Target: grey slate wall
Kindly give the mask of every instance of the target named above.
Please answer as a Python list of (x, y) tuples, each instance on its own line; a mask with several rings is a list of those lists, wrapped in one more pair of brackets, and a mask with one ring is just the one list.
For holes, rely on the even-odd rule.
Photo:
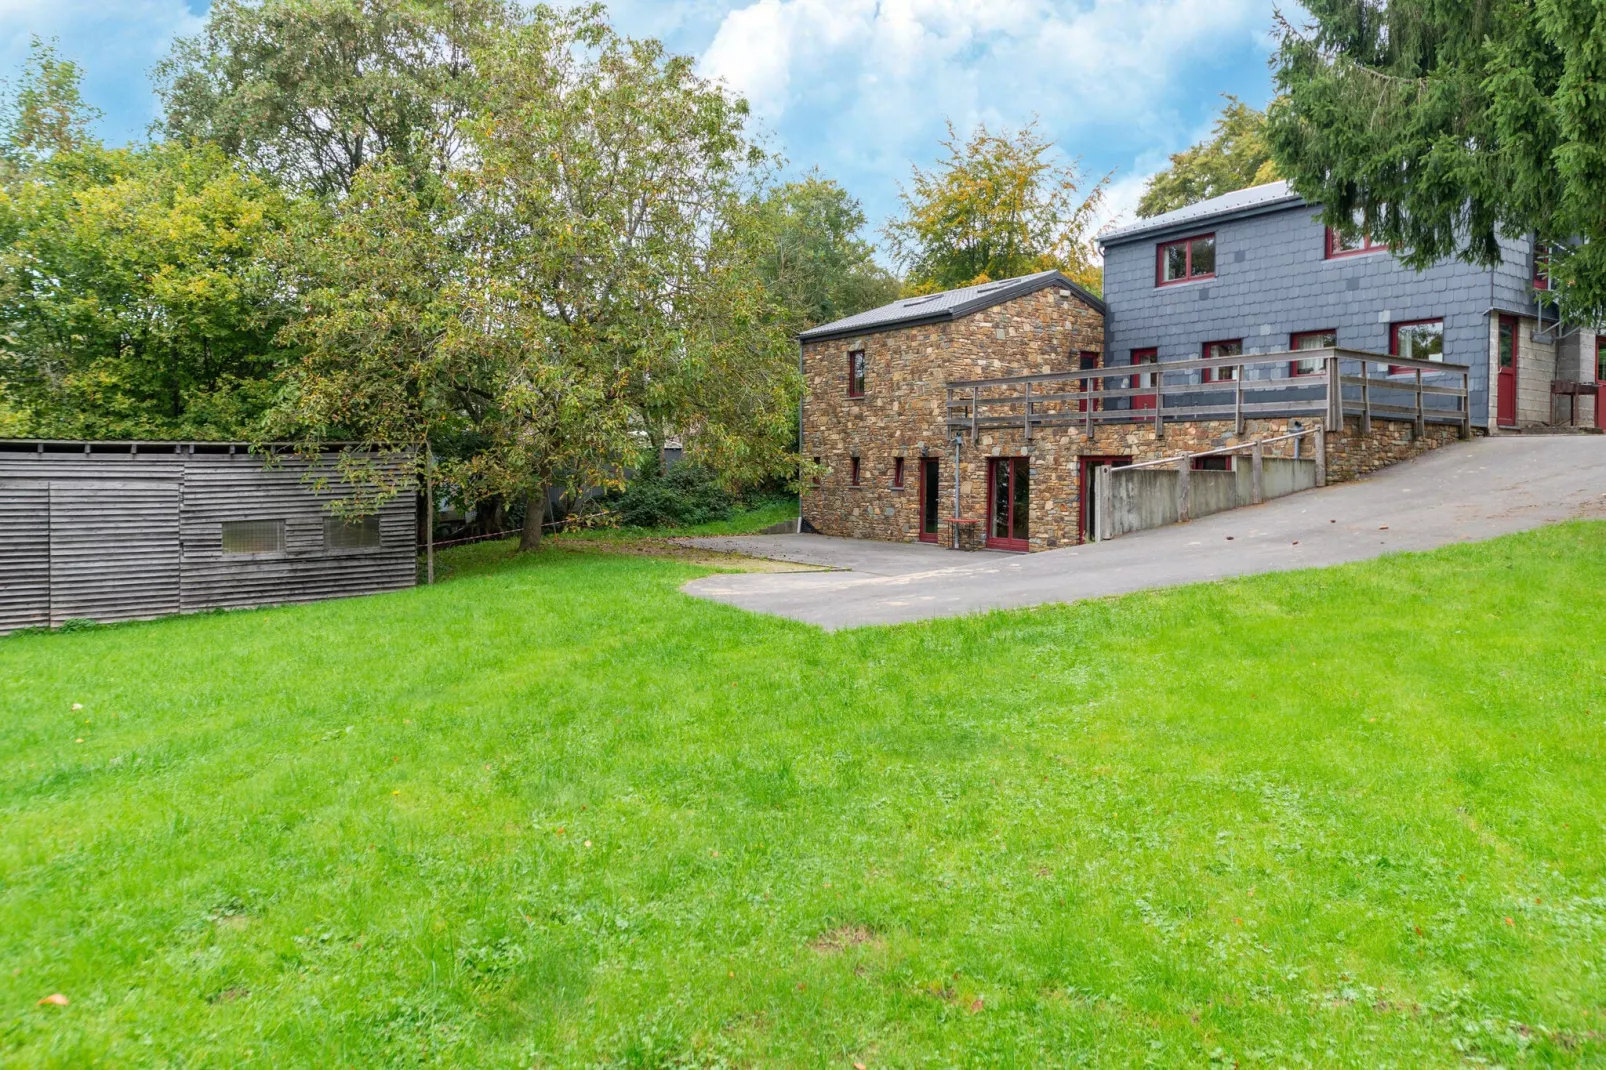
[[(191, 454), (186, 446), (96, 447), (96, 452), (53, 445), (43, 450), (18, 443), (0, 443), (0, 634), (22, 627), (56, 625), (78, 617), (106, 622), (150, 618), (176, 612), (309, 601), (411, 587), (416, 580), (416, 528), (414, 495), (400, 494), (379, 510), (379, 547), (334, 550), (325, 545), (324, 524), (331, 502), (346, 493), (338, 483), (318, 491), (305, 481), (306, 462), (285, 456), (273, 467), (246, 451), (201, 447)], [(224, 554), (221, 529), (225, 521), (281, 520), (286, 530), (283, 553)]]
[[(1340, 346), (1387, 353), (1391, 323), (1436, 318), (1445, 320), (1445, 360), (1469, 365), (1472, 423), (1487, 427), (1489, 414), (1489, 313), (1492, 308), (1532, 316), (1530, 241), (1504, 241), (1505, 263), (1493, 271), (1451, 261), (1419, 273), (1402, 266), (1387, 251), (1325, 259), (1325, 231), (1309, 206), (1297, 205), (1237, 220), (1195, 222), (1183, 229), (1144, 235), (1109, 246), (1105, 252), (1104, 287), (1108, 367), (1127, 363), (1133, 349), (1158, 347), (1160, 361), (1199, 358), (1203, 343), (1242, 337), (1246, 352), (1271, 352), (1289, 348), (1291, 333), (1334, 328)], [(1156, 287), (1156, 247), (1160, 242), (1213, 231), (1216, 237), (1217, 270), (1215, 279)]]

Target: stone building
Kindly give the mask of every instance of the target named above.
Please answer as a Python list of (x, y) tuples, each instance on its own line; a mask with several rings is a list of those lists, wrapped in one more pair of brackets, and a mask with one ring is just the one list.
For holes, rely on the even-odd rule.
[[(1545, 282), (1543, 254), (1532, 241), (1506, 241), (1506, 264), (1492, 270), (1451, 262), (1417, 273), (1397, 264), (1386, 248), (1345, 239), (1322, 226), (1312, 208), (1280, 182), (1214, 199), (1104, 234), (1104, 301), (1054, 271), (908, 299), (809, 330), (800, 336), (805, 391), (800, 446), (814, 473), (802, 493), (802, 522), (822, 534), (1024, 551), (1075, 545), (1095, 532), (1095, 470), (1235, 447), (1321, 428), (1323, 479), (1342, 481), (1399, 461), (1478, 429), (1490, 433), (1552, 425), (1596, 426), (1597, 379), (1606, 386), (1606, 336), (1546, 321), (1533, 295)], [(1237, 469), (1248, 457), (1194, 458), (1195, 467)], [(1298, 443), (1284, 441), (1268, 448), (1297, 455)]]

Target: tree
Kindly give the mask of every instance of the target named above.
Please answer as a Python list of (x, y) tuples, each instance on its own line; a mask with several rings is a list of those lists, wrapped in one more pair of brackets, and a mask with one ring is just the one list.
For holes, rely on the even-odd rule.
[(1084, 177), (1076, 163), (1056, 164), (1051, 157), (1055, 145), (1039, 136), (1034, 122), (1011, 137), (993, 134), (983, 124), (962, 144), (951, 123), (942, 144), (948, 155), (931, 171), (913, 168), (912, 187), (900, 193), (905, 213), (883, 230), (896, 260), (904, 269), (909, 292), (926, 293), (1056, 268), (1092, 292), (1101, 290), (1100, 269), (1089, 231), (1103, 199), (1108, 176), (1094, 184), (1085, 197), (1080, 195)]
[(156, 71), (168, 135), (190, 141), (212, 141), (258, 170), (321, 194), (345, 192), (362, 166), (383, 156), (421, 183), (423, 175), (443, 173), (463, 149), (461, 127), (484, 90), (471, 57), (503, 26), (524, 17), (519, 7), (495, 0), (220, 0), (212, 5), (203, 32), (178, 42)]
[(797, 394), (793, 348), (765, 299), (761, 280), (728, 226), (746, 178), (764, 159), (744, 136), (746, 106), (695, 75), (692, 59), (666, 54), (659, 42), (621, 39), (594, 8), (541, 12), (531, 23), (511, 28), (480, 59), (487, 88), (483, 111), (471, 126), (473, 252), (470, 259), (473, 332), (495, 400), (487, 412), (487, 443), (468, 471), (481, 493), (528, 499), (524, 546), (534, 546), (547, 490), (616, 484), (646, 446), (656, 449), (671, 429), (685, 435), (689, 457), (710, 461), (730, 483), (777, 473), (788, 467), (785, 431)]
[(1517, 4), (1486, 0), (1448, 5), (1416, 0), (1312, 0), (1308, 26), (1285, 24), (1276, 69), (1281, 95), (1270, 110), (1269, 138), (1282, 169), (1302, 196), (1322, 206), (1325, 223), (1350, 234), (1366, 233), (1391, 246), (1404, 262), (1418, 269), (1452, 256), (1488, 266), (1501, 262), (1500, 236), (1534, 235), (1553, 246), (1551, 289), (1540, 295), (1572, 322), (1606, 321), (1606, 10), (1594, 3), (1554, 0)]
[(1224, 95), (1226, 103), (1216, 121), (1209, 139), (1170, 157), (1170, 166), (1148, 179), (1137, 209), (1139, 217), (1150, 217), (1227, 193), (1277, 180), (1281, 177), (1266, 138), (1266, 115), (1230, 95)]
[(772, 187), (748, 205), (742, 225), (765, 288), (782, 309), (788, 330), (793, 333), (891, 302), (898, 297), (901, 282), (874, 261), (874, 247), (859, 236), (867, 222), (860, 204), (837, 182), (823, 178), (816, 169), (799, 180)]
[(286, 220), (288, 201), (264, 181), (239, 171), (214, 148), (163, 145), (108, 151), (87, 135), (90, 112), (78, 98), (78, 71), (40, 46), (0, 132), (6, 168), (0, 187), (0, 380), (7, 384), (11, 426), (25, 424), (33, 435), (69, 438), (243, 438), (269, 402), (279, 354), (272, 339), (285, 312), (265, 250)]

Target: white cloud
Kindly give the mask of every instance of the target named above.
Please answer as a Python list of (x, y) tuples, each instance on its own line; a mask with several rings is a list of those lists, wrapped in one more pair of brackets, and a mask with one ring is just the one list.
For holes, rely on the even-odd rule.
[(783, 149), (804, 167), (819, 162), (830, 173), (855, 181), (873, 218), (893, 209), (891, 187), (908, 176), (909, 163), (933, 160), (945, 118), (964, 132), (980, 121), (1009, 129), (1039, 116), (1044, 133), (1097, 174), (1119, 167), (1109, 198), (1112, 213), (1132, 213), (1144, 179), (1197, 127), (1201, 96), (1213, 111), (1218, 91), (1266, 76), (1255, 71), (1268, 51), (1271, 0), (754, 0), (726, 13), (701, 58), (701, 70), (747, 96), (761, 120), (780, 133)]

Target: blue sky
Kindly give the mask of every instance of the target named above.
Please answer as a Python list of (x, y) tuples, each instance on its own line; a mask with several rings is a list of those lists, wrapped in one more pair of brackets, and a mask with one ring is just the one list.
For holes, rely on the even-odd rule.
[[(1113, 172), (1108, 218), (1129, 217), (1145, 177), (1206, 132), (1225, 91), (1260, 107), (1269, 98), (1272, 0), (620, 0), (611, 6), (615, 25), (631, 36), (657, 36), (677, 51), (698, 55), (702, 70), (747, 95), (775, 147), (797, 172), (816, 165), (859, 197), (874, 224), (897, 211), (897, 194), (913, 163), (928, 165), (936, 156), (945, 118), (963, 131), (982, 121), (1003, 129), (1038, 118), (1045, 133), (1096, 175)], [(106, 114), (101, 133), (110, 142), (141, 136), (157, 112), (148, 74), (176, 36), (198, 31), (207, 10), (204, 0), (0, 0), (0, 63), (9, 78), (25, 56), (32, 35), (58, 38), (60, 50), (86, 69), (86, 96)]]

